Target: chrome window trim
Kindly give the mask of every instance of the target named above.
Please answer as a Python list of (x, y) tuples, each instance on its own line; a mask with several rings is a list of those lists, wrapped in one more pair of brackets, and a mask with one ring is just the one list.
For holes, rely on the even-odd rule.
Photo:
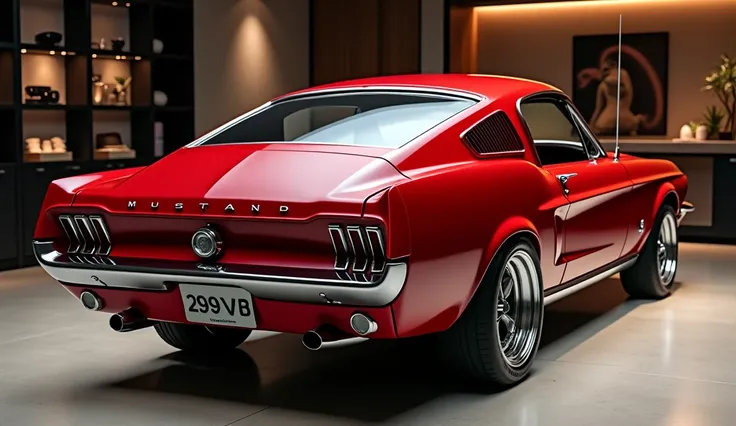
[(408, 265), (404, 263), (388, 263), (380, 281), (372, 283), (363, 283), (338, 279), (322, 279), (238, 273), (223, 271), (190, 271), (146, 268), (127, 269), (117, 265), (66, 262), (59, 259), (63, 255), (54, 249), (52, 241), (33, 241), (33, 247), (35, 256), (45, 271), (53, 278), (62, 283), (97, 288), (103, 287), (136, 290), (168, 291), (173, 283), (186, 283), (210, 285), (227, 285), (241, 287), (256, 297), (265, 299), (320, 304), (330, 303), (357, 306), (385, 306), (392, 302), (402, 291), (408, 275)]
[[(310, 98), (319, 98), (343, 96), (352, 92), (357, 92), (361, 94), (370, 93), (379, 94), (392, 94), (401, 93), (427, 97), (442, 98), (449, 100), (468, 100), (478, 103), (486, 98), (475, 93), (458, 90), (435, 88), (391, 86), (362, 86), (358, 87), (351, 87), (315, 90), (291, 95), (287, 95), (265, 103), (241, 115), (218, 127), (185, 146), (186, 149), (200, 146), (222, 133), (251, 117), (275, 105)], [(310, 144), (343, 146), (339, 144), (300, 142)], [(298, 141), (289, 141), (283, 142), (275, 141), (270, 143), (301, 143)], [(240, 143), (234, 142), (226, 145), (234, 145)], [(466, 111), (471, 106), (458, 112)], [(241, 142), (244, 144), (256, 142)], [(377, 146), (377, 148), (386, 148)]]
[[(490, 117), (498, 112), (505, 113), (502, 109), (497, 109), (484, 116), (472, 124), (470, 126), (460, 133), (460, 138), (463, 143), (476, 155), (482, 158), (485, 158), (497, 156), (502, 156), (521, 155), (525, 153), (526, 149), (524, 148), (520, 150), (508, 151), (497, 152), (491, 153), (476, 153), (475, 150), (470, 147), (465, 137), (467, 134), (469, 132)], [(515, 127), (513, 131), (516, 131)], [(523, 140), (522, 143), (523, 146)]]
[(388, 85), (366, 85), (364, 86), (351, 86), (335, 88), (318, 89), (311, 91), (283, 96), (274, 100), (273, 104), (304, 98), (315, 97), (322, 97), (328, 95), (334, 96), (352, 92), (378, 92), (378, 94), (395, 93), (405, 93), (428, 96), (444, 96), (453, 99), (462, 98), (479, 102), (486, 98), (477, 93), (456, 89), (441, 88), (435, 87)]
[[(588, 153), (590, 160), (595, 160), (599, 158), (607, 156), (605, 151), (600, 144), (600, 143), (589, 128), (580, 115), (578, 110), (568, 101), (564, 101), (577, 129), (581, 134), (581, 136), (587, 137), (593, 144), (597, 151), (597, 155), (592, 155), (592, 153)], [(586, 153), (589, 149), (584, 145)]]

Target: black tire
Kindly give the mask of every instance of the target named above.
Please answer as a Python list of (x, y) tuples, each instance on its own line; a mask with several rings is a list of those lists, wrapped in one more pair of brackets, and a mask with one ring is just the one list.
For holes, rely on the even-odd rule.
[(241, 345), (248, 337), (251, 333), (251, 329), (241, 329), (218, 327), (208, 327), (199, 325), (159, 322), (154, 327), (159, 336), (168, 344), (178, 349), (189, 352), (196, 353), (212, 353), (227, 352)]
[[(528, 241), (519, 239), (516, 243), (509, 244), (500, 250), (493, 260), (478, 290), (462, 315), (451, 328), (440, 334), (441, 351), (450, 364), (457, 372), (477, 385), (503, 388), (513, 386), (526, 378), (529, 373), (539, 345), (543, 320), (543, 285), (538, 253)], [(531, 260), (528, 270), (536, 274), (536, 286), (529, 285), (530, 290), (533, 286), (534, 300), (530, 303), (519, 304), (529, 309), (518, 311), (525, 312), (526, 318), (521, 324), (529, 324), (530, 331), (525, 336), (525, 360), (514, 365), (504, 353), (501, 341), (503, 337), (499, 320), (503, 313), (498, 313), (502, 302), (499, 298), (502, 286), (501, 282), (504, 278), (511, 259), (519, 257), (518, 252), (524, 253), (524, 258)]]
[[(624, 289), (632, 298), (651, 299), (661, 299), (670, 295), (675, 278), (678, 260), (678, 248), (675, 209), (669, 205), (663, 205), (659, 211), (649, 235), (639, 254), (639, 258), (633, 266), (621, 272), (620, 277)], [(660, 263), (658, 259), (660, 248), (660, 233), (663, 228), (663, 223), (670, 229), (674, 223), (674, 244), (669, 244), (665, 247), (666, 255), (672, 260), (668, 264), (674, 269), (663, 276), (660, 272)]]

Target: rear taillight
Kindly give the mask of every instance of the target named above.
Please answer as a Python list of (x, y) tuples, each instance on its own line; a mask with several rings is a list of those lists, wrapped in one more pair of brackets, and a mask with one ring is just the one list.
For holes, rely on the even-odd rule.
[(380, 274), (384, 270), (386, 263), (386, 254), (384, 238), (380, 228), (373, 226), (352, 226), (330, 225), (328, 228), (335, 253), (335, 269), (339, 271), (346, 271), (354, 273), (363, 273)]
[(73, 254), (88, 254), (107, 255), (110, 253), (112, 246), (110, 235), (104, 220), (101, 216), (91, 215), (60, 215), (58, 219), (69, 241), (68, 253)]

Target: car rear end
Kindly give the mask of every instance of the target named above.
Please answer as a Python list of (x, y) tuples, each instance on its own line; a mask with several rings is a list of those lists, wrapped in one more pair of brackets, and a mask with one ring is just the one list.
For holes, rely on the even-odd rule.
[(40, 265), (89, 309), (113, 314), (109, 324), (118, 331), (131, 331), (160, 322), (296, 333), (319, 338), (311, 341), (316, 350), (326, 339), (339, 340), (355, 335), (383, 338), (397, 338), (391, 305), (408, 281), (410, 250), (406, 212), (398, 187), (409, 180), (382, 155), (413, 140), (473, 105), (473, 100), (402, 91), (387, 96), (385, 90), (348, 92), (338, 99), (316, 95), (283, 100), (239, 118), (186, 147), (141, 170), (67, 179), (51, 184), (35, 234), (34, 249)]

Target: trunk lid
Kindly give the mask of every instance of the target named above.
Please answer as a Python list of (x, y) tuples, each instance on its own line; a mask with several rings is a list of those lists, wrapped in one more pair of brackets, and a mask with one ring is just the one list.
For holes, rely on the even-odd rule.
[(267, 144), (238, 144), (207, 146), (180, 149), (127, 179), (84, 189), (75, 197), (74, 206), (101, 207), (109, 211), (136, 214), (257, 217), (291, 219), (306, 219), (318, 214), (340, 214), (361, 215), (364, 200), (373, 193), (406, 179), (387, 161), (380, 157), (388, 151), (375, 148), (279, 143)]

